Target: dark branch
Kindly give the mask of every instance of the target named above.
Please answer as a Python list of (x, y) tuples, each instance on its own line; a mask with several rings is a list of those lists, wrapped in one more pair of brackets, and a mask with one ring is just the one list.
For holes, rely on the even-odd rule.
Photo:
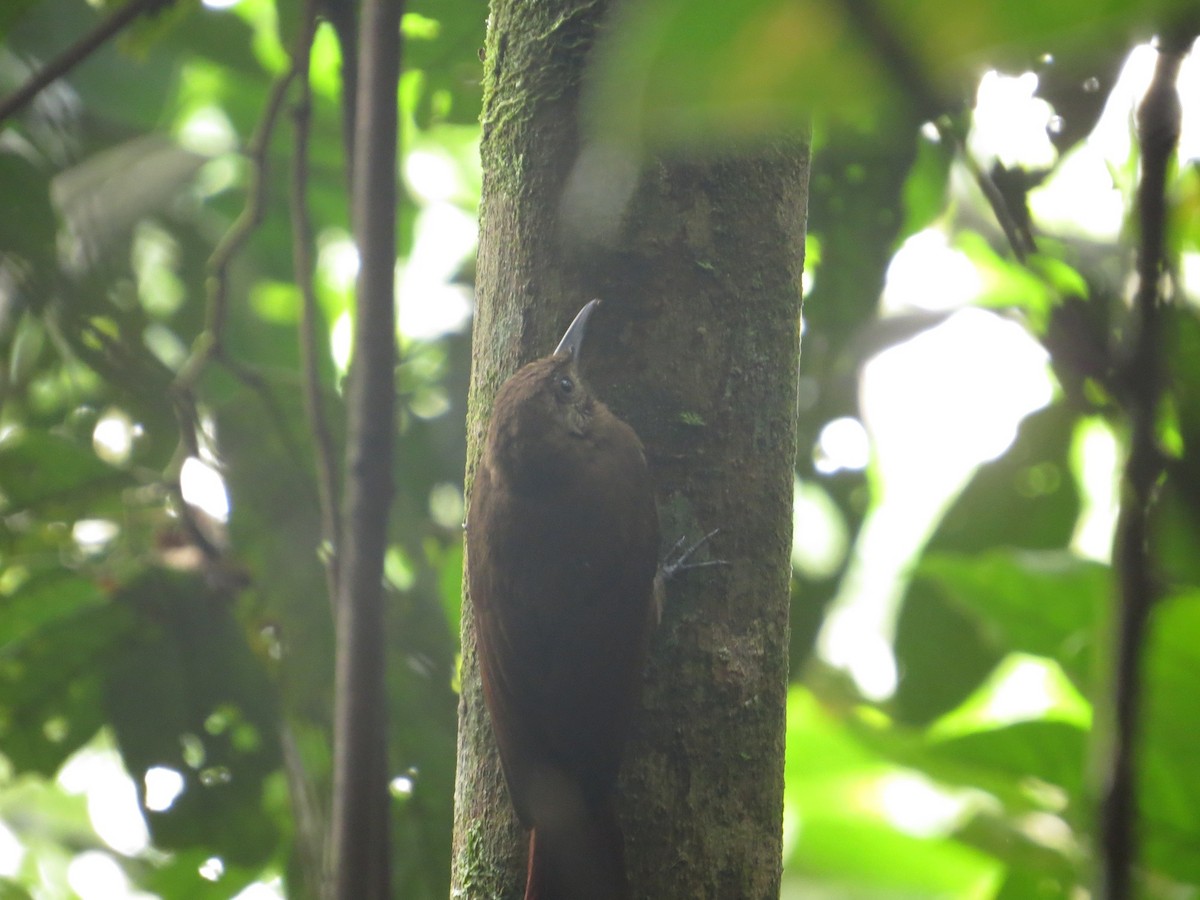
[(866, 42), (873, 56), (882, 62), (912, 104), (918, 121), (936, 121), (949, 105), (936, 91), (912, 54), (887, 20), (875, 0), (841, 0), (847, 19)]
[(354, 231), (360, 257), (352, 369), (349, 386), (344, 528), (339, 569), (337, 612), (333, 839), (334, 889), (337, 900), (382, 900), (390, 895), (384, 600), (382, 581), (390, 502), (394, 423), (395, 311), (394, 285), (396, 229), (397, 94), (400, 66), (400, 22), (403, 0), (365, 0), (362, 8), (352, 204)]
[(1006, 199), (991, 177), (968, 151), (963, 137), (944, 114), (946, 110), (958, 106), (942, 95), (931, 82), (915, 57), (901, 39), (874, 0), (841, 0), (848, 17), (875, 57), (880, 60), (911, 102), (918, 120), (933, 122), (942, 138), (954, 147), (963, 160), (991, 209), (1017, 259), (1023, 263), (1036, 248), (1032, 235), (1020, 226)]
[(67, 73), (142, 15), (152, 13), (170, 4), (174, 0), (131, 0), (126, 5), (114, 11), (87, 34), (61, 54), (34, 74), (27, 82), (0, 102), (0, 123), (20, 111), (46, 87)]
[[(315, 296), (312, 228), (308, 204), (309, 146), (312, 95), (310, 80), (311, 51), (317, 24), (317, 0), (306, 0), (300, 30), (291, 57), (298, 89), (293, 110), (293, 152), (289, 203), (292, 223), (293, 263), (296, 282), (302, 298), (299, 334), (304, 399), (312, 438), (321, 529), (322, 559), (331, 611), (336, 619), (337, 572), (339, 535), (337, 480), (333, 452), (333, 443), (322, 398), (317, 334), (323, 333), (323, 322)], [(301, 848), (299, 855), (310, 890), (324, 897), (328, 883), (328, 810), (321, 807), (312, 779), (308, 776), (289, 724), (285, 721), (282, 733), (285, 765), (297, 827), (297, 841)]]
[(1181, 112), (1176, 83), (1186, 44), (1163, 40), (1152, 84), (1138, 109), (1137, 126), (1142, 172), (1136, 198), (1140, 237), (1137, 264), (1138, 284), (1123, 354), (1123, 398), (1130, 421), (1130, 448), (1123, 477), (1121, 509), (1114, 552), (1120, 592), (1113, 677), (1112, 739), (1103, 782), (1100, 831), (1101, 897), (1105, 900), (1127, 900), (1133, 894), (1133, 870), (1137, 856), (1137, 811), (1135, 749), (1140, 711), (1141, 668), (1147, 623), (1158, 593), (1148, 548), (1152, 494), (1164, 468), (1155, 431), (1163, 385), (1161, 317), (1162, 276), (1165, 271), (1166, 179), (1169, 163), (1179, 138)]
[(209, 258), (204, 328), (194, 341), (191, 351), (172, 382), (171, 392), (180, 431), (180, 442), (165, 474), (164, 482), (172, 493), (177, 510), (189, 532), (199, 533), (180, 491), (179, 475), (188, 456), (197, 456), (199, 419), (196, 407), (195, 388), (209, 362), (218, 361), (240, 382), (259, 396), (286, 446), (294, 448), (284, 415), (264, 379), (256, 372), (227, 354), (224, 347), (224, 334), (228, 309), (228, 274), (232, 261), (261, 223), (265, 212), (267, 189), (267, 152), (283, 102), (296, 71), (294, 63), (273, 85), (262, 119), (247, 148), (250, 165), (248, 196), (242, 212), (224, 236)]
[(176, 390), (191, 390), (208, 362), (215, 358), (224, 360), (224, 331), (227, 318), (229, 268), (233, 260), (263, 220), (267, 197), (269, 144), (289, 87), (296, 75), (296, 65), (294, 60), (292, 66), (273, 84), (263, 115), (246, 151), (250, 164), (246, 204), (238, 218), (223, 237), (209, 258), (205, 328), (196, 341), (188, 359), (181, 368), (176, 380)]
[(293, 56), (298, 84), (298, 96), (293, 110), (294, 134), (290, 206), (293, 230), (293, 261), (296, 281), (302, 297), (299, 337), (304, 380), (304, 396), (313, 441), (325, 571), (330, 604), (336, 610), (339, 535), (337, 478), (334, 461), (333, 441), (322, 398), (317, 334), (323, 331), (323, 322), (316, 298), (313, 275), (312, 230), (307, 198), (308, 176), (308, 155), (311, 113), (311, 88), (309, 80), (310, 55), (316, 24), (316, 0), (307, 0), (301, 34)]
[(1010, 208), (1006, 198), (993, 179), (969, 151), (963, 138), (944, 115), (935, 123), (939, 134), (953, 145), (964, 162), (992, 211), (1009, 245), (1018, 261), (1025, 264), (1029, 255), (1038, 251), (1032, 234), (1020, 224)]

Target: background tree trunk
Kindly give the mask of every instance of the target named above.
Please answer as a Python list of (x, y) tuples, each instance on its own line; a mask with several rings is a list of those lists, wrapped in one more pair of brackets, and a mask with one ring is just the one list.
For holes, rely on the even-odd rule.
[(396, 92), (400, 70), (400, 24), (404, 0), (367, 0), (362, 6), (362, 51), (358, 84), (353, 189), (354, 233), (361, 261), (357, 284), (354, 357), (347, 398), (348, 417), (345, 486), (344, 540), (339, 561), (335, 682), (334, 793), (332, 807), (333, 879), (327, 896), (341, 900), (383, 900), (391, 895), (390, 793), (388, 787), (388, 748), (386, 646), (383, 576), (393, 484), (391, 476), (395, 426), (395, 274), (397, 113)]
[[(563, 202), (568, 183), (575, 192), (581, 150), (579, 104), (584, 64), (606, 4), (566, 0), (531, 5), (495, 0), (486, 48), (482, 154), (484, 175), (472, 386), (468, 418), (468, 486), (482, 445), (495, 390), (521, 363), (548, 353), (575, 312), (592, 296), (606, 300), (593, 321), (581, 364), (596, 394), (635, 428), (647, 446), (667, 545), (721, 527), (710, 551), (732, 565), (682, 574), (669, 588), (663, 623), (654, 640), (640, 717), (623, 768), (620, 805), (635, 896), (774, 898), (779, 892), (796, 387), (807, 175), (807, 152), (799, 141), (758, 148), (753, 156), (647, 164), (613, 234), (585, 233), (605, 217)], [(469, 601), (463, 617), (463, 660), (453, 877), (457, 897), (517, 897), (524, 877), (525, 840), (511, 812), (481, 695)]]

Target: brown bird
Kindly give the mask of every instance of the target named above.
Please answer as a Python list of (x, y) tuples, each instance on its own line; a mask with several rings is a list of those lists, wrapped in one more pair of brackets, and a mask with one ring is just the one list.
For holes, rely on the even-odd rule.
[(620, 900), (629, 896), (622, 835), (615, 813), (613, 795), (623, 750), (638, 701), (648, 641), (657, 619), (656, 584), (659, 525), (646, 455), (635, 432), (592, 395), (580, 378), (577, 362), (585, 328), (599, 301), (593, 300), (580, 311), (552, 355), (523, 366), (498, 391), (482, 460), (475, 479), (467, 530), (470, 596), (474, 607), (482, 683), (509, 792), (520, 821), (531, 830), (525, 900)]

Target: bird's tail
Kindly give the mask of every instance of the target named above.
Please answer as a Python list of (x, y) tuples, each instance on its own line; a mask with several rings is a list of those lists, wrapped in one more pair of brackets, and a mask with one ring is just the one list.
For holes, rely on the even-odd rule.
[(623, 837), (612, 802), (606, 802), (598, 808), (590, 808), (578, 815), (555, 817), (554, 821), (536, 825), (530, 834), (527, 883), (525, 900), (628, 900), (630, 892), (625, 870)]

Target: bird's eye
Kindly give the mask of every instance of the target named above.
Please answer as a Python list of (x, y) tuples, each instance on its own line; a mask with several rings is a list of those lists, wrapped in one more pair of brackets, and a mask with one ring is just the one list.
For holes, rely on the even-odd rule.
[(570, 395), (574, 390), (575, 386), (574, 382), (570, 377), (562, 376), (558, 382), (558, 387), (561, 393), (565, 395)]

